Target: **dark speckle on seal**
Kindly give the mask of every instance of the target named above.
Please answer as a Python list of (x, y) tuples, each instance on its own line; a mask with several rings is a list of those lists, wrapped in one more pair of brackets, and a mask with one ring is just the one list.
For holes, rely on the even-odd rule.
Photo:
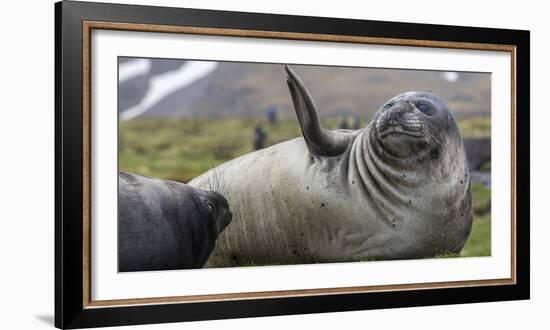
[(438, 160), (439, 156), (439, 151), (440, 150), (436, 149), (432, 151), (430, 155), (431, 160), (435, 161)]

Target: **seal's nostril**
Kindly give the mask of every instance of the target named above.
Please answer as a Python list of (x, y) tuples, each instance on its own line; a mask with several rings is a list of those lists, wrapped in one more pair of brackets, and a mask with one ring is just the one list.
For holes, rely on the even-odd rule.
[(395, 124), (399, 123), (399, 121), (401, 121), (403, 117), (403, 109), (392, 109), (392, 111), (389, 115), (389, 120)]

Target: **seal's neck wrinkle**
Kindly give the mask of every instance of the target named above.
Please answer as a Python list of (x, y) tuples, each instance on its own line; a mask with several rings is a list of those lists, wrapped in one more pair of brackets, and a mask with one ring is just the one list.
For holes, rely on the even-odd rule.
[(358, 135), (353, 143), (349, 161), (350, 167), (348, 173), (348, 178), (354, 178), (354, 172), (358, 174), (364, 187), (367, 191), (375, 200), (392, 202), (407, 203), (410, 198), (407, 188), (416, 188), (425, 183), (416, 172), (418, 171), (418, 167), (410, 163), (393, 163), (393, 160), (389, 160), (385, 159), (378, 154), (377, 150), (373, 144), (373, 138), (370, 134), (370, 126)]

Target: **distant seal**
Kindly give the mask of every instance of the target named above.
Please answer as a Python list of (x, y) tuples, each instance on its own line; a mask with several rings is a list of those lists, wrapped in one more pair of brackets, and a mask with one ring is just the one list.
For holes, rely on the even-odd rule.
[(120, 272), (197, 268), (202, 267), (212, 251), (218, 236), (231, 221), (232, 217), (228, 204), (224, 197), (218, 192), (206, 191), (173, 181), (159, 180), (124, 172), (119, 172), (118, 214), (118, 262)]
[(469, 165), (470, 171), (474, 171), (481, 170), (482, 166), (486, 163), (491, 161), (491, 138), (485, 137), (480, 138), (472, 138), (464, 139), (464, 146), (466, 153)]
[[(377, 111), (371, 123), (365, 129), (329, 131), (320, 126), (313, 100), (299, 77), (287, 66), (289, 90), (304, 137), (280, 143), (265, 149), (247, 154), (218, 166), (214, 170), (228, 179), (226, 195), (235, 216), (232, 226), (222, 235), (206, 267), (213, 267), (248, 264), (290, 264), (432, 257), (441, 254), (460, 252), (468, 237), (472, 221), (472, 207), (468, 167), (460, 133), (452, 113), (441, 99), (433, 94), (421, 92), (408, 92), (392, 98)], [(206, 173), (189, 183), (196, 187), (208, 187), (211, 175)]]

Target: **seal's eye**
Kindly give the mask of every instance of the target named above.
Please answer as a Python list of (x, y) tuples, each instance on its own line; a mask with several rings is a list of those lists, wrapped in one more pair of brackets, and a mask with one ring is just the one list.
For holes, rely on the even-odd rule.
[(419, 110), (423, 113), (427, 115), (432, 115), (434, 111), (432, 107), (429, 104), (425, 103), (420, 103), (417, 105), (417, 109)]
[(393, 102), (390, 102), (388, 103), (384, 106), (382, 110), (385, 111), (389, 109), (394, 105)]
[(215, 215), (215, 209), (213, 205), (209, 203), (206, 206), (208, 210), (211, 215)]

